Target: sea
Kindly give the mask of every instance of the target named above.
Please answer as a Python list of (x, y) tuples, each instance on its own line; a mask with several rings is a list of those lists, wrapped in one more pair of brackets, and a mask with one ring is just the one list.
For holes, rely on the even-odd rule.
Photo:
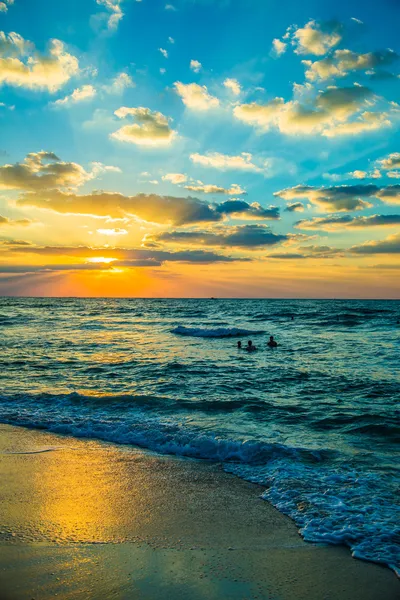
[[(227, 472), (261, 485), (262, 497), (294, 520), (303, 539), (313, 542), (347, 545), (355, 558), (386, 564), (400, 575), (400, 464), (399, 459), (400, 425), (400, 301), (346, 300), (195, 299), (150, 299), (0, 298), (0, 422), (150, 449), (156, 452), (219, 462)], [(250, 339), (258, 350), (251, 353), (237, 347), (239, 339), (245, 346)], [(267, 347), (270, 334), (278, 341), (278, 348)]]

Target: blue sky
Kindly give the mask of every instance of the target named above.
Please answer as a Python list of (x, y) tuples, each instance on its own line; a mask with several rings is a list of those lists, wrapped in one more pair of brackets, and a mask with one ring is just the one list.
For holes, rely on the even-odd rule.
[[(121, 274), (118, 291), (122, 295), (157, 295), (157, 278), (181, 282), (167, 292), (179, 296), (190, 281), (189, 268), (200, 272), (196, 296), (219, 290), (218, 271), (230, 282), (227, 295), (241, 295), (244, 267), (261, 281), (252, 293), (263, 296), (271, 288), (266, 272), (271, 273), (275, 295), (322, 295), (336, 285), (345, 296), (351, 281), (356, 296), (397, 295), (399, 289), (393, 279), (400, 247), (399, 60), (399, 8), (396, 2), (277, 2), (250, 0), (141, 0), (73, 0), (61, 4), (46, 0), (6, 0), (0, 3), (0, 236), (0, 293), (81, 293), (101, 295), (101, 284), (92, 285), (102, 268)], [(133, 292), (126, 280), (133, 274), (142, 280), (145, 266), (152, 286)], [(111, 246), (117, 250), (110, 263), (92, 262)], [(293, 290), (286, 282), (294, 278), (298, 280)], [(15, 247), (22, 240), (30, 250)], [(176, 251), (190, 253), (181, 260)]]

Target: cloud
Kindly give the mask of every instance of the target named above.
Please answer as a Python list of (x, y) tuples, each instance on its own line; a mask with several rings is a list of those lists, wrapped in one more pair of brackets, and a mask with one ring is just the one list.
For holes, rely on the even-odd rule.
[(119, 193), (105, 192), (95, 192), (91, 194), (80, 195), (55, 190), (26, 193), (17, 200), (17, 206), (31, 206), (50, 210), (63, 214), (70, 214), (91, 215), (97, 217), (120, 219), (135, 217), (148, 222), (164, 224), (170, 223), (177, 226), (201, 222), (219, 222), (225, 216), (245, 218), (274, 219), (279, 219), (279, 209), (275, 207), (263, 208), (257, 203), (249, 204), (241, 200), (232, 200), (219, 204), (211, 204), (193, 197), (184, 198), (180, 197), (162, 196), (155, 194), (138, 194), (134, 196), (125, 196)]
[[(232, 257), (216, 253), (211, 251), (195, 250), (172, 251), (147, 249), (146, 248), (134, 249), (102, 247), (72, 246), (38, 246), (28, 245), (5, 248), (3, 252), (10, 254), (32, 254), (51, 257), (76, 257), (88, 261), (80, 264), (99, 268), (131, 267), (146, 266), (150, 267), (159, 266), (166, 262), (172, 262), (202, 264), (222, 263), (238, 261), (247, 262), (250, 258), (238, 257)], [(63, 265), (51, 265), (52, 269), (59, 267), (62, 271)]]
[(307, 68), (305, 75), (309, 81), (326, 80), (332, 77), (343, 77), (354, 71), (367, 71), (370, 69), (388, 66), (398, 59), (398, 55), (394, 51), (389, 49), (384, 51), (371, 52), (363, 54), (358, 53), (346, 49), (336, 50), (331, 57), (325, 58), (319, 61), (302, 61)]
[(31, 90), (46, 89), (50, 92), (56, 92), (74, 76), (79, 73), (79, 66), (78, 59), (66, 51), (64, 43), (56, 39), (51, 40), (49, 44), (49, 52), (47, 56), (40, 55), (35, 49), (33, 44), (14, 32), (7, 35), (0, 31), (0, 85), (5, 84), (16, 87), (24, 87)]
[[(32, 265), (0, 265), (0, 274), (29, 274), (33, 273), (38, 274), (56, 272), (65, 272), (102, 270), (111, 270), (114, 268), (112, 264), (91, 263), (78, 263), (76, 264), (66, 264)], [(5, 281), (1, 276), (0, 282)]]
[(199, 182), (198, 184), (189, 184), (184, 186), (187, 190), (195, 192), (201, 192), (207, 194), (218, 194), (237, 195), (241, 195), (246, 194), (246, 191), (237, 184), (232, 184), (229, 188), (225, 188), (220, 186), (209, 184), (204, 184)]
[(166, 117), (160, 112), (152, 111), (148, 108), (141, 107), (133, 108), (121, 107), (114, 113), (117, 117), (122, 118), (129, 116), (133, 117), (136, 122), (130, 125), (126, 125), (111, 134), (111, 137), (118, 140), (145, 146), (165, 146), (170, 144), (176, 136), (176, 131), (172, 130), (169, 125), (170, 119)]
[(108, 12), (103, 15), (106, 19), (107, 26), (108, 30), (112, 31), (116, 31), (120, 22), (125, 14), (122, 11), (121, 6), (124, 0), (96, 0), (97, 4), (106, 8)]
[(285, 212), (303, 212), (304, 210), (304, 206), (301, 202), (298, 202), (294, 203), (289, 203), (285, 209)]
[(169, 173), (162, 176), (162, 180), (171, 182), (172, 183), (177, 185), (183, 183), (187, 181), (187, 177), (185, 174), (179, 173)]
[(400, 215), (380, 215), (376, 214), (369, 216), (360, 216), (354, 217), (349, 215), (341, 216), (332, 215), (332, 216), (321, 218), (316, 217), (309, 220), (304, 219), (299, 221), (295, 224), (296, 228), (304, 230), (313, 230), (334, 231), (352, 229), (386, 227), (393, 227), (400, 226)]
[(183, 103), (189, 108), (193, 110), (204, 111), (219, 107), (219, 100), (215, 97), (209, 94), (206, 86), (201, 86), (195, 83), (188, 84), (184, 84), (178, 81), (174, 84), (176, 92), (181, 96)]
[(100, 162), (92, 162), (91, 165), (92, 165), (92, 169), (91, 173), (92, 177), (96, 177), (106, 172), (122, 173), (122, 170), (118, 167), (110, 165), (106, 165)]
[(5, 0), (1, 2), (0, 3), (0, 14), (1, 12), (5, 13), (7, 12), (9, 7), (14, 4), (14, 0)]
[(272, 49), (271, 54), (277, 57), (278, 57), (282, 55), (286, 52), (287, 47), (287, 43), (283, 42), (282, 41), (278, 39), (274, 39), (272, 43)]
[(263, 225), (254, 224), (252, 225), (245, 225), (210, 231), (179, 231), (165, 232), (158, 234), (145, 237), (144, 243), (158, 243), (162, 242), (214, 246), (246, 248), (256, 248), (270, 246), (277, 244), (287, 239), (286, 235), (277, 235), (271, 232), (267, 226)]
[(310, 54), (320, 56), (325, 54), (339, 43), (342, 38), (342, 26), (337, 22), (318, 23), (312, 19), (302, 28), (294, 29), (292, 33), (292, 42), (295, 47), (296, 54)]
[(384, 240), (380, 241), (370, 241), (365, 243), (361, 245), (351, 247), (350, 251), (356, 254), (400, 254), (400, 233), (397, 233), (388, 237)]
[(162, 55), (167, 59), (168, 57), (168, 52), (167, 50), (160, 47), (159, 50)]
[(400, 205), (400, 186), (398, 183), (397, 185), (387, 186), (380, 189), (376, 195), (382, 201), (388, 204), (395, 205)]
[(40, 151), (42, 152), (29, 153), (22, 163), (10, 164), (0, 166), (0, 189), (16, 189), (33, 191), (37, 191), (60, 187), (78, 187), (94, 176), (90, 173), (86, 172), (82, 166), (76, 163), (70, 162), (63, 162), (52, 152)]
[(219, 213), (227, 216), (236, 217), (243, 219), (254, 219), (277, 220), (280, 218), (279, 208), (275, 206), (270, 206), (267, 208), (263, 208), (259, 203), (255, 202), (250, 204), (242, 200), (235, 200), (228, 200), (216, 206), (216, 211)]
[(199, 73), (202, 68), (202, 64), (198, 61), (193, 59), (190, 62), (190, 69), (196, 73)]
[(112, 94), (122, 94), (127, 88), (135, 86), (131, 76), (125, 72), (121, 72), (112, 80), (110, 85), (104, 85), (103, 88), (107, 93)]
[(363, 185), (347, 185), (324, 188), (324, 187), (319, 188), (305, 185), (299, 185), (276, 192), (274, 195), (289, 201), (299, 198), (307, 198), (311, 203), (316, 205), (325, 212), (332, 211), (347, 211), (360, 210), (373, 206), (361, 198), (364, 198), (378, 195), (379, 189), (376, 185)]
[(223, 85), (229, 90), (236, 96), (240, 95), (241, 91), (241, 87), (237, 79), (232, 78), (228, 78), (224, 80)]
[(269, 254), (266, 258), (279, 259), (286, 259), (290, 260), (295, 259), (327, 259), (335, 257), (343, 254), (343, 251), (333, 248), (329, 246), (318, 246), (310, 245), (299, 248), (297, 252), (279, 253)]
[(222, 170), (238, 170), (258, 172), (262, 172), (261, 168), (252, 162), (252, 154), (243, 152), (239, 155), (226, 155), (216, 152), (210, 152), (204, 155), (196, 153), (191, 154), (190, 157), (193, 163), (206, 167), (210, 167)]
[(385, 158), (377, 161), (378, 167), (384, 169), (384, 170), (388, 170), (400, 168), (400, 153), (395, 152), (390, 154)]
[(173, 12), (177, 10), (174, 6), (170, 4), (166, 4), (165, 6), (165, 10), (172, 11), (173, 11)]
[(125, 196), (119, 193), (103, 192), (81, 195), (54, 190), (46, 193), (28, 193), (16, 201), (19, 206), (33, 206), (47, 209), (64, 214), (83, 214), (101, 217), (122, 218), (133, 216), (146, 221), (163, 224), (170, 223), (176, 225), (182, 225), (190, 223), (213, 221), (221, 220), (221, 215), (212, 207), (197, 198), (185, 198), (166, 196), (162, 196), (155, 194), (138, 194), (134, 196)]
[(76, 88), (73, 92), (62, 99), (56, 100), (53, 104), (58, 107), (63, 106), (69, 106), (83, 101), (92, 99), (96, 94), (96, 89), (91, 85), (85, 85), (80, 88)]
[(0, 215), (0, 227), (6, 226), (8, 227), (12, 227), (17, 226), (15, 227), (24, 226), (28, 226), (32, 224), (32, 221), (28, 219), (20, 219), (14, 220), (4, 216)]
[[(391, 107), (387, 112), (360, 112), (365, 106), (370, 106), (377, 100), (371, 89), (358, 85), (350, 87), (330, 87), (324, 91), (318, 93), (315, 98), (305, 104), (298, 100), (285, 101), (278, 97), (264, 104), (253, 103), (237, 105), (233, 111), (236, 118), (257, 128), (262, 132), (275, 128), (287, 135), (310, 135), (318, 133), (327, 137), (355, 134), (392, 125), (389, 116), (397, 110), (395, 106)], [(348, 121), (355, 116), (356, 121)]]
[(358, 120), (348, 123), (343, 123), (331, 128), (324, 133), (327, 137), (334, 137), (342, 135), (355, 135), (369, 131), (373, 131), (387, 127), (391, 127), (392, 123), (390, 119), (390, 115), (388, 112), (378, 113), (374, 113), (369, 111), (365, 111), (356, 119)]
[(342, 174), (338, 174), (324, 173), (323, 176), (326, 180), (327, 179), (334, 181), (338, 181), (347, 179), (351, 178), (352, 179), (362, 180), (367, 179), (378, 179), (382, 178), (382, 173), (376, 168), (372, 171), (357, 170)]

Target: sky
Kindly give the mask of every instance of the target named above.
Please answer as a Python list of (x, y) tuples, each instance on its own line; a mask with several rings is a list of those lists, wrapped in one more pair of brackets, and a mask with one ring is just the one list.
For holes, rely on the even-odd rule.
[(399, 40), (400, 6), (397, 0), (339, 2), (308, 0), (75, 0), (0, 0), (0, 295), (39, 296), (351, 298), (400, 298), (400, 44)]

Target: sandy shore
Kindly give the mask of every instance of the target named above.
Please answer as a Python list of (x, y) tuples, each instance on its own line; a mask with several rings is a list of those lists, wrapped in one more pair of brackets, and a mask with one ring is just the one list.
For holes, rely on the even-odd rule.
[(386, 568), (352, 559), (347, 548), (323, 547), (303, 542), (292, 522), (259, 497), (261, 488), (225, 474), (217, 464), (154, 455), (137, 449), (54, 435), (0, 424), (0, 474), (1, 478), (0, 531), (0, 600), (95, 599), (191, 599), (343, 600), (394, 600), (400, 597), (400, 585), (394, 574)]

